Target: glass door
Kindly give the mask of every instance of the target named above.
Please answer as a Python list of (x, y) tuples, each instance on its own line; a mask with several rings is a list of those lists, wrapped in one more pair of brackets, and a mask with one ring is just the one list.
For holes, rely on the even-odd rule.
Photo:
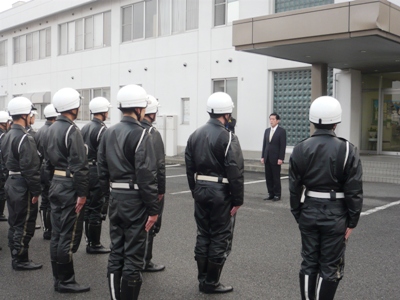
[(379, 102), (379, 110), (378, 125), (377, 138), (378, 154), (383, 154), (400, 155), (400, 89), (382, 89), (382, 95)]

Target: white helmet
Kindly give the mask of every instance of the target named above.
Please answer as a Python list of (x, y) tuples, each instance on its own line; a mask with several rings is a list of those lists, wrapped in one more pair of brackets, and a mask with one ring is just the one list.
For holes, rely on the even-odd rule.
[(19, 115), (28, 115), (31, 113), (33, 106), (32, 102), (27, 98), (25, 97), (16, 97), (11, 100), (8, 104), (7, 110), (8, 110), (10, 116)]
[(152, 95), (148, 95), (149, 101), (149, 103), (147, 107), (146, 108), (145, 114), (148, 114), (157, 113), (158, 109), (158, 107), (160, 107), (158, 100), (153, 96)]
[(71, 88), (62, 88), (54, 94), (52, 102), (56, 111), (60, 113), (63, 112), (67, 111), (80, 107), (81, 102), (80, 100), (82, 99), (80, 95), (75, 89)]
[(309, 118), (310, 122), (317, 124), (336, 124), (341, 122), (341, 117), (342, 111), (341, 106), (338, 100), (332, 97), (328, 96), (321, 96), (313, 101), (310, 107)]
[(91, 100), (89, 104), (89, 109), (92, 114), (99, 113), (108, 112), (109, 108), (111, 108), (112, 107), (110, 103), (106, 98), (102, 97), (96, 97)]
[(232, 113), (234, 106), (234, 104), (231, 98), (227, 93), (221, 92), (216, 92), (211, 95), (208, 99), (207, 104), (207, 112), (215, 114), (221, 114)]
[(45, 118), (47, 119), (48, 118), (53, 118), (58, 116), (60, 114), (58, 113), (57, 113), (55, 109), (53, 104), (48, 104), (50, 105), (47, 105), (44, 109), (43, 113)]
[(148, 96), (145, 90), (140, 86), (134, 84), (130, 84), (123, 87), (119, 90), (117, 96), (118, 108), (133, 108), (138, 107), (143, 108), (147, 107), (148, 103)]
[(8, 112), (4, 111), (0, 111), (0, 123), (8, 123), (10, 117)]

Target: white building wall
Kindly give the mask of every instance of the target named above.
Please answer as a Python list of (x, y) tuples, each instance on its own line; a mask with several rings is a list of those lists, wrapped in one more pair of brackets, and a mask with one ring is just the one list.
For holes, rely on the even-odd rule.
[[(235, 51), (232, 45), (232, 25), (213, 27), (213, 0), (199, 0), (199, 29), (165, 37), (158, 37), (137, 41), (121, 43), (121, 7), (136, 2), (132, 0), (110, 1), (108, 0), (82, 1), (34, 0), (23, 5), (0, 14), (0, 19), (14, 20), (7, 26), (0, 26), (0, 40), (8, 38), (8, 66), (0, 68), (0, 95), (7, 94), (9, 101), (13, 94), (21, 94), (34, 92), (51, 91), (52, 95), (59, 89), (67, 86), (78, 89), (110, 87), (112, 108), (110, 114), (111, 124), (117, 123), (121, 115), (116, 106), (116, 96), (120, 86), (132, 83), (141, 84), (147, 92), (158, 98), (161, 104), (159, 115), (178, 115), (177, 139), (178, 153), (183, 152), (189, 135), (208, 120), (208, 115), (205, 110), (207, 98), (212, 92), (212, 79), (220, 79), (237, 77), (238, 83), (237, 123), (236, 131), (246, 158), (260, 158), (264, 130), (269, 126), (268, 117), (272, 110), (273, 95), (271, 70), (294, 69), (300, 67), (310, 67), (309, 65)], [(65, 55), (59, 55), (59, 24), (111, 10), (111, 47), (77, 52)], [(51, 26), (51, 58), (17, 64), (13, 64), (13, 37), (48, 27)], [(266, 15), (273, 11), (272, 1), (256, 0), (239, 0), (239, 18), (245, 18)], [(182, 124), (181, 98), (190, 98), (190, 124)], [(35, 126), (39, 128), (44, 122), (39, 120)], [(77, 121), (78, 126), (83, 126), (86, 122)], [(60, 2), (70, 3), (59, 6)], [(52, 15), (45, 15), (46, 10)], [(24, 24), (18, 23), (27, 20)]]

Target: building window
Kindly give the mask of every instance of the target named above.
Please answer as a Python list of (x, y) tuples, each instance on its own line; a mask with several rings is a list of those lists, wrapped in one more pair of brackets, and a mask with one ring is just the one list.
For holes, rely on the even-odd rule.
[(198, 29), (199, 0), (148, 0), (138, 2), (128, 6), (122, 7), (122, 22), (121, 26), (122, 38), (122, 42), (137, 40), (159, 36), (166, 36), (191, 30)]
[(190, 98), (181, 98), (182, 108), (182, 124), (190, 124)]
[[(111, 11), (106, 12), (65, 23), (59, 25), (59, 34), (60, 38), (59, 47), (59, 54), (63, 55), (68, 53), (72, 53), (86, 49), (92, 49), (106, 47), (111, 45)], [(47, 45), (45, 46), (49, 47), (51, 46)]]
[[(310, 68), (305, 70), (298, 70), (274, 72), (274, 84), (273, 107), (272, 111), (279, 114), (281, 118), (280, 125), (287, 130), (287, 146), (293, 146), (305, 138), (309, 137), (310, 132), (309, 113), (309, 109), (311, 101), (311, 72)], [(333, 68), (328, 68), (327, 89), (327, 94), (331, 96), (332, 94), (333, 78)]]
[(237, 78), (229, 78), (225, 79), (217, 79), (213, 80), (213, 92), (223, 92), (227, 93), (231, 97), (234, 104), (232, 115), (236, 120), (237, 118), (237, 101), (238, 87)]
[(91, 119), (90, 111), (89, 110), (89, 106), (90, 100), (91, 100), (96, 97), (103, 97), (109, 100), (110, 100), (110, 88), (108, 87), (102, 87), (104, 88), (99, 88), (87, 89), (77, 90), (83, 98), (81, 101), (81, 104), (77, 118), (77, 120), (83, 121), (87, 121)]
[(322, 5), (330, 4), (334, 4), (336, 2), (333, 0), (275, 0), (275, 13), (294, 10), (311, 7)]
[(5, 66), (7, 61), (7, 40), (2, 40), (4, 41), (0, 41), (0, 66)]
[(214, 5), (214, 26), (218, 26), (225, 25), (232, 23), (232, 21), (240, 19), (239, 18), (239, 1), (237, 0), (215, 0)]
[(18, 63), (46, 58), (51, 56), (51, 28), (47, 28), (42, 30), (33, 32), (25, 35), (18, 36), (13, 39), (14, 53), (14, 63)]

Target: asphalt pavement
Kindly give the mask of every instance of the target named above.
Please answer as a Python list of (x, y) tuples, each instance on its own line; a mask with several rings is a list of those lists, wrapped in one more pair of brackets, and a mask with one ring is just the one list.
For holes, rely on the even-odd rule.
[[(193, 215), (193, 200), (189, 191), (183, 166), (168, 166), (167, 171), (167, 188), (162, 227), (154, 242), (153, 261), (166, 265), (166, 270), (158, 273), (144, 273), (140, 299), (183, 299), (230, 299), (234, 300), (255, 299), (299, 299), (298, 274), (301, 261), (300, 252), (300, 235), (295, 221), (290, 212), (289, 203), (288, 180), (282, 177), (282, 200), (277, 202), (265, 201), (266, 189), (263, 173), (245, 172), (245, 203), (238, 211), (234, 236), (232, 253), (228, 258), (221, 276), (221, 282), (233, 286), (234, 292), (223, 295), (205, 295), (198, 292), (197, 270), (193, 252), (196, 234), (196, 228)], [(393, 184), (379, 183), (365, 183), (363, 214), (349, 241), (346, 256), (345, 276), (339, 286), (335, 300), (378, 299), (399, 299), (400, 291), (400, 228), (399, 224), (400, 206), (400, 198), (399, 187)], [(83, 294), (59, 294), (53, 290), (51, 267), (49, 255), (49, 241), (42, 240), (42, 229), (37, 230), (30, 244), (30, 259), (44, 264), (41, 270), (26, 272), (12, 271), (10, 253), (6, 241), (8, 224), (3, 222), (0, 226), (0, 245), (3, 249), (0, 253), (0, 300), (39, 299), (110, 299), (106, 275), (108, 255), (86, 255), (84, 239), (74, 258), (74, 262), (77, 282), (91, 285), (91, 291)], [(109, 245), (108, 220), (103, 225), (102, 244)]]

